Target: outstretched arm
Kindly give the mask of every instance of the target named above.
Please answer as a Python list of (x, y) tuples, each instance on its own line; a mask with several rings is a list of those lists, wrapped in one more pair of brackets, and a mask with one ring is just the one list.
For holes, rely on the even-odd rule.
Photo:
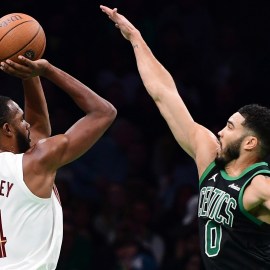
[(124, 37), (131, 42), (134, 50), (138, 70), (146, 89), (156, 104), (167, 123), (180, 146), (194, 159), (195, 159), (199, 169), (203, 171), (208, 164), (215, 158), (218, 145), (216, 138), (211, 132), (195, 122), (192, 117), (179, 94), (173, 79), (171, 75), (155, 57), (137, 29), (122, 15), (117, 12), (117, 9), (111, 9), (105, 6), (100, 6), (101, 10), (106, 13), (119, 29)]

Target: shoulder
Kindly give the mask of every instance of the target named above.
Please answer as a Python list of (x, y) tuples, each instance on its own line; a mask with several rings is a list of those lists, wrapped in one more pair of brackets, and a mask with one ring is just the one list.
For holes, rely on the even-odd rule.
[(264, 200), (269, 200), (270, 198), (270, 177), (265, 175), (259, 174), (260, 175), (256, 175), (252, 180), (250, 186), (259, 196), (261, 198)]
[(251, 184), (255, 186), (260, 188), (266, 185), (266, 186), (270, 185), (270, 176), (259, 174), (257, 175), (252, 179)]
[(68, 142), (68, 138), (64, 134), (60, 134), (49, 138), (43, 139), (40, 140), (25, 153), (23, 157), (24, 165), (24, 167), (28, 167), (26, 166), (29, 165), (29, 167), (38, 166), (40, 170), (40, 168), (45, 168), (43, 169), (49, 168), (53, 169), (54, 168), (53, 164), (57, 165), (57, 161), (58, 161), (66, 146)]
[(254, 177), (246, 188), (244, 192), (243, 199), (243, 203), (246, 210), (249, 211), (256, 208), (257, 206), (262, 205), (266, 205), (267, 201), (268, 203), (270, 199), (270, 178), (267, 176), (260, 174)]
[(39, 141), (25, 153), (23, 155), (22, 165), (23, 167), (23, 178), (25, 183), (31, 192), (35, 194), (36, 196), (44, 198), (50, 198), (57, 169), (61, 166), (60, 165), (61, 157), (65, 151), (66, 145), (68, 140), (65, 135), (58, 135), (45, 139)]

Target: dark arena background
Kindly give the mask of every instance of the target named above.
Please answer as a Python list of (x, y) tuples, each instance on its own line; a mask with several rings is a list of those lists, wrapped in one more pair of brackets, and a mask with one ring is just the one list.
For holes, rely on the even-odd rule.
[[(100, 4), (115, 7), (137, 27), (158, 59), (171, 73), (186, 104), (195, 120), (216, 133), (225, 125), (228, 117), (244, 104), (253, 103), (270, 106), (270, 22), (268, 1), (196, 0), (124, 0), (107, 1), (69, 0), (42, 1), (32, 0), (1, 1), (0, 16), (15, 12), (26, 13), (38, 20), (45, 30), (47, 45), (43, 58), (76, 77), (114, 105), (118, 111), (117, 119), (96, 145), (86, 154), (75, 162), (61, 169), (55, 180), (61, 197), (64, 214), (64, 238), (59, 263), (57, 270), (193, 270), (202, 270), (197, 228), (197, 172), (193, 161), (181, 150), (153, 102), (146, 92), (139, 76), (132, 48), (99, 7)], [(53, 134), (64, 133), (82, 114), (69, 98), (46, 80), (42, 79), (50, 114)], [(10, 96), (22, 106), (23, 94), (21, 81), (0, 72), (0, 94)], [(133, 264), (132, 268), (123, 268), (129, 261)]]

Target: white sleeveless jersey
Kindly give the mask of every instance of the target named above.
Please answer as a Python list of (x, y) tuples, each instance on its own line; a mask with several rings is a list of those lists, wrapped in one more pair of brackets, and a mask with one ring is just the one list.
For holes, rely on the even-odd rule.
[(15, 154), (8, 152), (0, 153), (0, 270), (49, 270), (56, 269), (61, 247), (63, 234), (63, 216), (58, 194), (56, 188), (52, 193), (51, 198), (43, 199), (36, 196), (28, 189), (23, 179), (22, 160), (23, 154)]

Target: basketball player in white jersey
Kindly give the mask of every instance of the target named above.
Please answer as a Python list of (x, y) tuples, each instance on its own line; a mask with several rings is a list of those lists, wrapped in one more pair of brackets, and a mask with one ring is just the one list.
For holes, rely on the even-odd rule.
[[(68, 74), (54, 66), (44, 59), (32, 61), (20, 56), (24, 66), (11, 61), (1, 62), (0, 67), (4, 72), (22, 79), (25, 98), (25, 112), (12, 100), (6, 97), (0, 96), (0, 270), (47, 270), (56, 269), (61, 247), (63, 227), (61, 203), (54, 183), (57, 169), (66, 164), (78, 158), (83, 154), (99, 139), (112, 123), (116, 116), (116, 110), (110, 103), (99, 96), (86, 86)], [(50, 137), (51, 130), (46, 102), (39, 76), (41, 76), (50, 81), (69, 95), (85, 115), (75, 123), (66, 133)]]

